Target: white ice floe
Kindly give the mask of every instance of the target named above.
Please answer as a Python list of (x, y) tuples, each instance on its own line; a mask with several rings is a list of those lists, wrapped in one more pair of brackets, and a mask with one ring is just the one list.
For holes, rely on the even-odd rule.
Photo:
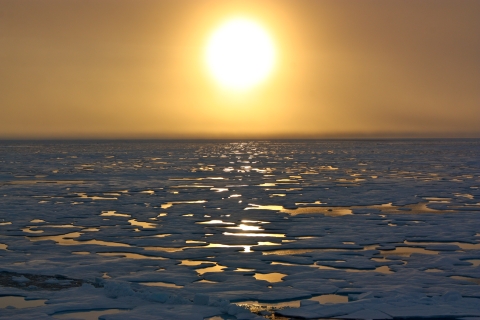
[(151, 141), (133, 142), (0, 142), (0, 260), (0, 297), (19, 297), (43, 303), (21, 307), (0, 307), (0, 319), (45, 319), (104, 314), (101, 319), (205, 319), (217, 317), (257, 320), (273, 312), (288, 317), (356, 319), (427, 318), (473, 319), (480, 316), (480, 140), (420, 140), (414, 141), (314, 141), (196, 142)]

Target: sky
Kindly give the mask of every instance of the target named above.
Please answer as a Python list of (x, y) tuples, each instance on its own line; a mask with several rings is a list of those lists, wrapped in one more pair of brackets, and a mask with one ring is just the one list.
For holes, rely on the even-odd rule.
[[(242, 138), (395, 138), (480, 137), (480, 1), (474, 0), (361, 0), (294, 0), (229, 0), (0, 0), (0, 139), (89, 138)], [(239, 17), (255, 21), (270, 37), (275, 49), (275, 63), (270, 73), (262, 82), (248, 89), (234, 90), (226, 88), (213, 77), (205, 58), (207, 44), (213, 33), (225, 22)]]

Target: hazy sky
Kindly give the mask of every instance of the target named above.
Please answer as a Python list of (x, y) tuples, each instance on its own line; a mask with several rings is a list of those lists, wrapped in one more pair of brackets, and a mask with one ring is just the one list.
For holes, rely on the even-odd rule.
[[(406, 0), (347, 1), (343, 0), (206, 1), (198, 0), (147, 1), (143, 0), (0, 0), (0, 138), (145, 138), (386, 137), (480, 137), (480, 1)], [(221, 23), (235, 17), (247, 17), (257, 22), (269, 33), (275, 45), (277, 58), (273, 71), (265, 81), (252, 89), (239, 92), (226, 91), (214, 80), (205, 63), (206, 42)]]

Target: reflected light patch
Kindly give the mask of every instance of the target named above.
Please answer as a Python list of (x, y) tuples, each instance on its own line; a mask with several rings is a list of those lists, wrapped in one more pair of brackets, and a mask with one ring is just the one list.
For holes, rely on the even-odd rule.
[(254, 279), (267, 281), (271, 283), (277, 282), (281, 282), (283, 277), (287, 276), (285, 275), (287, 274), (277, 273), (279, 272), (274, 272), (272, 273), (263, 274), (261, 273), (257, 273), (253, 276), (256, 278)]
[(196, 222), (198, 224), (223, 224), (232, 225), (235, 223), (231, 222), (225, 222), (222, 220), (208, 220), (210, 221)]
[(285, 237), (285, 234), (281, 234), (265, 233), (235, 233), (225, 232), (222, 234), (232, 236), (239, 236), (256, 237)]
[(258, 226), (252, 226), (244, 224), (240, 224), (239, 226), (235, 227), (225, 227), (228, 229), (239, 229), (245, 231), (250, 231), (248, 230), (255, 231), (260, 231), (265, 229), (262, 229)]

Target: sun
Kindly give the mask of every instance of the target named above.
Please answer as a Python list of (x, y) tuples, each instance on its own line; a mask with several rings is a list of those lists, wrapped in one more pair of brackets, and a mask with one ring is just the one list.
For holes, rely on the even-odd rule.
[(274, 43), (268, 33), (258, 24), (251, 20), (243, 18), (236, 18), (230, 20), (219, 26), (209, 39), (206, 49), (206, 62), (209, 70), (214, 78), (222, 86), (231, 89), (237, 89), (241, 90), (250, 88), (264, 81), (270, 74), (275, 64), (276, 56)]

